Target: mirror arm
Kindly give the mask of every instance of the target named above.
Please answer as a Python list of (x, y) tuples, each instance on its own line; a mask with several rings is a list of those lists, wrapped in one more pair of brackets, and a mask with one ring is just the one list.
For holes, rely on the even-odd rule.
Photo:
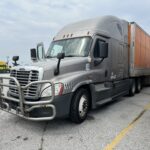
[(16, 60), (13, 64), (14, 66), (18, 66), (19, 65)]
[(102, 60), (94, 60), (94, 65), (97, 66), (102, 63), (105, 58), (100, 59)]
[(57, 56), (58, 61), (57, 66), (58, 67), (54, 70), (54, 74), (55, 76), (59, 74), (60, 70), (60, 65), (61, 59), (64, 59), (65, 55), (64, 53), (58, 53)]
[(54, 71), (54, 74), (55, 76), (59, 74), (60, 64), (61, 59), (58, 59), (57, 67)]
[(40, 60), (39, 51), (38, 52), (38, 47), (42, 46), (42, 59), (46, 59), (45, 54), (44, 46), (43, 42), (39, 43), (37, 45), (37, 56), (38, 60)]

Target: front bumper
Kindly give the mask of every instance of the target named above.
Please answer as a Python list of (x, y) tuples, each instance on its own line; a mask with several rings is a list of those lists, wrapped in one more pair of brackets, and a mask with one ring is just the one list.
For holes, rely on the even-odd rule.
[[(55, 118), (65, 118), (69, 116), (70, 110), (70, 106), (73, 93), (69, 93), (64, 95), (59, 96), (55, 96), (53, 102), (51, 104), (55, 106), (56, 110), (56, 113)], [(52, 110), (49, 108), (40, 108), (33, 110), (30, 114), (30, 116), (38, 117), (41, 116), (41, 117), (46, 116), (51, 116), (52, 114)], [(40, 99), (40, 101), (43, 101), (43, 99)]]
[[(0, 109), (2, 110), (18, 116), (24, 118), (28, 120), (37, 121), (51, 120), (55, 118), (57, 116), (59, 117), (64, 116), (68, 114), (70, 109), (71, 94), (62, 96), (60, 97), (55, 97), (55, 90), (54, 83), (51, 82), (47, 80), (43, 81), (40, 81), (32, 82), (24, 87), (21, 87), (18, 81), (13, 77), (0, 77), (0, 80), (5, 80), (3, 79), (10, 80), (14, 80), (16, 84), (16, 86), (2, 83), (0, 83)], [(52, 91), (51, 90), (52, 96), (48, 98), (50, 99), (35, 101), (28, 101), (24, 99), (24, 96), (23, 91), (29, 87), (34, 84), (43, 84), (47, 83), (51, 84), (52, 88), (51, 87)], [(12, 97), (9, 96), (3, 93), (2, 92), (2, 87), (10, 87), (17, 88), (18, 90), (19, 95), (19, 99)], [(56, 106), (58, 111), (56, 112)]]

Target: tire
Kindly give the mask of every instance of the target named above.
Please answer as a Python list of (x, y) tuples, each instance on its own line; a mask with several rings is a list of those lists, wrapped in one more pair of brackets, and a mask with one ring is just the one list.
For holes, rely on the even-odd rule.
[(140, 93), (140, 92), (142, 88), (141, 79), (139, 77), (136, 81), (136, 93)]
[(129, 96), (134, 96), (136, 91), (136, 86), (135, 79), (132, 79), (130, 88), (129, 92)]
[(89, 91), (83, 88), (82, 88), (76, 91), (71, 103), (70, 112), (70, 120), (73, 122), (78, 124), (83, 122), (86, 119), (89, 109), (90, 102), (89, 104), (90, 97), (88, 92)]

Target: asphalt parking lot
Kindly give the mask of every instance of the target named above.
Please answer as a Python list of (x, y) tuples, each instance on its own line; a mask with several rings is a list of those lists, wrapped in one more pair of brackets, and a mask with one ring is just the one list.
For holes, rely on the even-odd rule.
[(7, 113), (0, 110), (0, 150), (107, 150), (111, 149), (122, 150), (149, 150), (150, 148), (150, 87), (145, 87), (140, 94), (136, 94), (134, 97), (124, 97), (103, 106), (98, 107), (96, 110), (92, 110), (89, 114), (87, 119), (83, 124), (78, 125), (71, 123), (68, 119), (56, 120), (45, 122), (34, 122), (25, 120), (13, 115)]

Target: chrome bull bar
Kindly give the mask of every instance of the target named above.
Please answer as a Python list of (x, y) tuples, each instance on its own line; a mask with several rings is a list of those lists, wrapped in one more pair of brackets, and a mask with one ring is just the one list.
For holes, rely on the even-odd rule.
[[(38, 81), (32, 82), (27, 85), (22, 87), (16, 78), (12, 77), (0, 77), (0, 81), (5, 80), (12, 80), (14, 81), (16, 85), (5, 84), (0, 82), (0, 109), (4, 111), (8, 112), (12, 114), (14, 114), (23, 118), (34, 121), (38, 121), (51, 120), (55, 118), (56, 114), (56, 108), (52, 103), (54, 99), (55, 95), (55, 88), (54, 83), (49, 81), (49, 80)], [(44, 83), (49, 83), (51, 86), (51, 92), (52, 94), (50, 98), (49, 96), (49, 100), (41, 101), (33, 101), (35, 102), (27, 101), (24, 97), (24, 90), (28, 89), (31, 85), (36, 84), (46, 84)], [(52, 111), (52, 115), (47, 117), (32, 117), (26, 116), (26, 113), (28, 113), (38, 108), (51, 108)], [(10, 87), (18, 89), (19, 99), (5, 95), (2, 91), (3, 87), (7, 87), (10, 88)], [(9, 103), (4, 100), (15, 102), (18, 103), (18, 106), (15, 113), (12, 110)], [(25, 105), (28, 105), (29, 107), (30, 108), (25, 108)], [(6, 107), (1, 107), (4, 106)]]

